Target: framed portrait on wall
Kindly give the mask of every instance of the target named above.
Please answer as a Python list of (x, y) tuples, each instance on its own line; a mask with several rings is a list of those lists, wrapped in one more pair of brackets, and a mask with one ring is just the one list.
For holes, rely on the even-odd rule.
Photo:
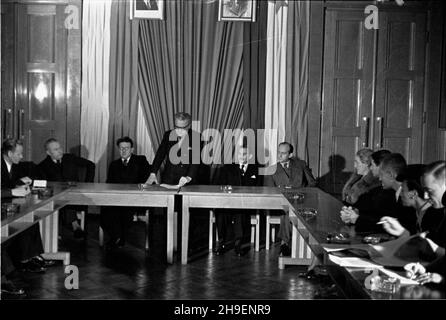
[(255, 22), (256, 16), (256, 0), (219, 0), (219, 6), (218, 21), (236, 21)]
[(153, 19), (164, 20), (164, 10), (165, 0), (130, 0), (130, 19)]

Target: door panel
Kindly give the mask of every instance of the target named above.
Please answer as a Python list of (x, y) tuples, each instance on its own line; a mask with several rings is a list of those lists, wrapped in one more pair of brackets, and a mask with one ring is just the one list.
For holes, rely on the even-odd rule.
[(370, 143), (370, 128), (369, 123), (371, 115), (371, 105), (373, 90), (373, 50), (374, 32), (364, 28), (364, 11), (343, 11), (327, 10), (325, 33), (324, 73), (320, 170), (321, 177), (319, 184), (324, 190), (336, 194), (340, 193), (345, 182), (349, 175), (346, 171), (352, 172), (353, 168), (354, 155), (357, 150), (366, 146)]
[(15, 111), (14, 106), (15, 92), (14, 87), (15, 45), (14, 31), (15, 25), (15, 9), (13, 4), (1, 3), (1, 113), (2, 120), (1, 125), (1, 139), (9, 138), (13, 138), (15, 134)]
[(17, 113), (22, 116), (18, 120), (18, 137), (25, 142), (25, 159), (37, 162), (41, 161), (45, 155), (43, 148), (44, 143), (49, 137), (54, 137), (61, 141), (62, 145), (65, 145), (66, 109), (65, 84), (66, 54), (66, 31), (63, 24), (64, 14), (64, 6), (45, 4), (26, 5), (18, 4), (19, 33), (18, 43), (20, 50), (17, 55), (18, 67), (16, 85), (18, 89), (17, 102)]
[(426, 38), (426, 13), (397, 12), (380, 13), (378, 51), (376, 101), (375, 110), (375, 129), (377, 133), (374, 138), (374, 148), (385, 148), (402, 154), (410, 164), (421, 162), (422, 124), (425, 54)]

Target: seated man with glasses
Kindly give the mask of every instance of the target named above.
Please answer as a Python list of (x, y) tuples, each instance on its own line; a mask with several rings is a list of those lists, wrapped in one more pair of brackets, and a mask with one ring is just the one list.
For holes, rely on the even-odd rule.
[[(126, 136), (117, 140), (116, 145), (118, 145), (120, 157), (110, 163), (106, 183), (135, 184), (144, 183), (146, 180), (150, 171), (150, 166), (145, 156), (133, 154), (134, 150), (134, 144), (131, 138)], [(132, 219), (135, 208), (125, 207), (101, 207), (101, 226), (110, 237), (107, 248), (112, 249), (121, 247), (125, 245), (126, 233)]]

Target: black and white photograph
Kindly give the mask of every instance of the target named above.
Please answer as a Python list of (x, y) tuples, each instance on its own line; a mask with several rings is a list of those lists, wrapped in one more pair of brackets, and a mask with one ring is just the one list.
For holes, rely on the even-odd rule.
[[(371, 305), (369, 310), (386, 313), (372, 304), (379, 300), (398, 313), (402, 308), (394, 300), (414, 301), (446, 299), (445, 239), (446, 219), (446, 0), (333, 1), (329, 0), (274, 1), (198, 0), (1, 0), (1, 28), (1, 302), (21, 311), (20, 302), (111, 301), (111, 305), (136, 316), (136, 302), (156, 317), (178, 319), (234, 317), (276, 318), (281, 314), (297, 316), (320, 310), (347, 316), (354, 299)], [(84, 313), (85, 308), (73, 304), (64, 311)], [(54, 312), (39, 307), (27, 309), (45, 314)], [(334, 309), (325, 303), (335, 301)]]
[(143, 19), (155, 19), (164, 20), (164, 4), (165, 0), (129, 0), (130, 4), (130, 13), (132, 18)]
[(255, 22), (256, 18), (256, 0), (219, 0), (219, 21), (246, 21)]

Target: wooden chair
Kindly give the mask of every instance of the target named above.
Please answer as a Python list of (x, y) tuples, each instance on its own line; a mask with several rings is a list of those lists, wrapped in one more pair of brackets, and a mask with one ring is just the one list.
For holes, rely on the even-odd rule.
[[(145, 230), (145, 249), (148, 250), (149, 250), (149, 220), (150, 212), (148, 208), (145, 212), (144, 219), (145, 225), (146, 223)], [(103, 228), (99, 225), (99, 246), (102, 247), (103, 247), (104, 243), (104, 232)]]
[[(257, 215), (251, 215), (250, 221), (251, 223), (251, 244), (255, 243), (255, 251), (257, 252), (259, 251), (260, 225), (260, 214), (255, 214)], [(209, 221), (209, 251), (212, 251), (213, 247), (214, 237), (213, 238), (214, 230), (214, 225), (216, 222), (215, 218), (215, 214), (213, 210), (210, 210)], [(215, 232), (215, 241), (218, 241), (218, 233), (216, 229)]]
[(270, 241), (275, 242), (275, 229), (274, 225), (280, 225), (280, 216), (278, 215), (271, 215), (269, 211), (266, 215), (266, 250), (270, 250)]

